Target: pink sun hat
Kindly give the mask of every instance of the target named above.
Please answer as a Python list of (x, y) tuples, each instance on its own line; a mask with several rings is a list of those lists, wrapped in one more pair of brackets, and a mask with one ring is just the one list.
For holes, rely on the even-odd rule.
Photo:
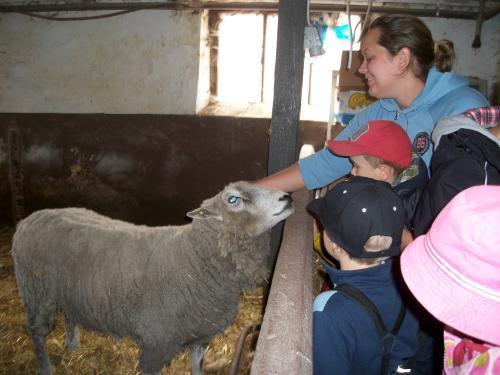
[(495, 345), (500, 345), (500, 186), (475, 186), (463, 191), (453, 198), (437, 217), (428, 233), (417, 238), (404, 250), (401, 259), (401, 268), (404, 279), (413, 294), (430, 313), (445, 324), (465, 334)]

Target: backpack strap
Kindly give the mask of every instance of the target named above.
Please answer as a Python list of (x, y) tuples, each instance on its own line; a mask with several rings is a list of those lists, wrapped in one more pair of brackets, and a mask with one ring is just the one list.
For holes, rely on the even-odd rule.
[(374, 323), (380, 339), (382, 361), (381, 366), (381, 374), (383, 375), (387, 374), (390, 356), (392, 352), (396, 336), (402, 324), (406, 313), (406, 306), (401, 302), (400, 310), (396, 319), (390, 332), (387, 330), (379, 311), (373, 302), (363, 293), (359, 289), (347, 284), (336, 285), (334, 289), (349, 297), (360, 305), (368, 314)]

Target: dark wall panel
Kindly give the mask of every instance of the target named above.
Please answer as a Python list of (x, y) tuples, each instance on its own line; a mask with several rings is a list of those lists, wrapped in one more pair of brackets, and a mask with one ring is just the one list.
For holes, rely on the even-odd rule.
[[(159, 115), (47, 114), (0, 114), (0, 221), (7, 222), (16, 216), (21, 217), (35, 210), (48, 207), (83, 206), (112, 217), (148, 225), (178, 224), (186, 222), (185, 213), (199, 205), (203, 199), (210, 197), (229, 182), (242, 179), (251, 180), (264, 176), (267, 169), (269, 119)], [(325, 124), (320, 123), (301, 124), (301, 139), (320, 147), (324, 140)]]

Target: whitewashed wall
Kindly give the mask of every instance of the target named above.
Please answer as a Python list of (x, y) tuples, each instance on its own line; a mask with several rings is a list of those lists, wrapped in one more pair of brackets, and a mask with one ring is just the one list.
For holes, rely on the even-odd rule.
[[(208, 76), (206, 72), (200, 81), (201, 97), (197, 98), (200, 69), (200, 40), (202, 19), (206, 22), (206, 14), (189, 12), (157, 11), (141, 11), (121, 16), (96, 20), (76, 21), (47, 21), (9, 13), (0, 14), (0, 112), (109, 113), (148, 113), (195, 114), (197, 105), (201, 106), (208, 97)], [(81, 13), (59, 13), (58, 16), (95, 16), (96, 12)]]
[(199, 78), (197, 83), (198, 89), (198, 94), (196, 100), (196, 113), (200, 112), (208, 103), (210, 95), (210, 61), (209, 36), (208, 11), (204, 11), (201, 16), (200, 34), (199, 43)]
[(460, 74), (484, 79), (488, 81), (488, 97), (492, 95), (491, 91), (494, 83), (500, 81), (500, 14), (495, 17), (484, 22), (482, 27), (481, 40), (482, 44), (480, 49), (473, 49), (471, 46), (474, 39), (476, 24), (474, 20), (443, 19), (439, 18), (421, 18), (431, 30), (435, 40), (446, 38), (454, 42), (456, 57), (453, 70)]
[[(126, 15), (98, 20), (69, 22), (45, 21), (11, 13), (0, 14), (0, 112), (51, 113), (132, 113), (193, 114), (202, 109), (208, 101), (209, 79), (209, 57), (207, 47), (207, 13), (180, 12), (151, 10), (132, 13)], [(471, 48), (476, 21), (433, 18), (424, 18), (435, 39), (448, 38), (454, 42), (457, 55), (455, 70), (461, 74), (489, 80), (488, 95), (494, 82), (499, 79), (500, 32), (500, 15), (483, 23), (482, 48), (475, 50)], [(96, 15), (96, 12), (80, 13), (59, 13), (59, 16)]]

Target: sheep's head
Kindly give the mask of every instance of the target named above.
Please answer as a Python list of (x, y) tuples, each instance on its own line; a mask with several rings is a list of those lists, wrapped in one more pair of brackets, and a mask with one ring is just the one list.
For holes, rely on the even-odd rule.
[(277, 190), (262, 187), (243, 181), (239, 181), (228, 185), (218, 194), (214, 197), (203, 202), (202, 206), (186, 214), (193, 219), (210, 219), (219, 220), (235, 226), (240, 230), (242, 230), (252, 237), (257, 236), (270, 229), (279, 222), (285, 219), (293, 213), (293, 203), (290, 194)]

